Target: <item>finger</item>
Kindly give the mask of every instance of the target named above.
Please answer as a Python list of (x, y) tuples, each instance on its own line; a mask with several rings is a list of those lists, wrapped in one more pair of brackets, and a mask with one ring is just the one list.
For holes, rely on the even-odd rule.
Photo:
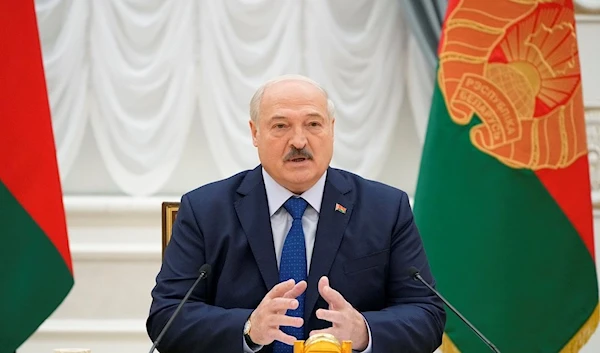
[(286, 334), (280, 330), (277, 330), (273, 332), (273, 336), (272, 336), (274, 339), (287, 344), (289, 345), (293, 345), (296, 340), (297, 340), (296, 337)]
[(319, 293), (321, 293), (323, 289), (327, 286), (329, 286), (329, 281), (328, 277), (324, 276), (323, 276), (319, 279), (318, 286)]
[[(321, 296), (323, 296), (323, 294), (322, 294), (325, 288), (329, 286), (329, 282), (328, 278), (329, 277), (323, 276), (319, 279), (318, 286), (318, 290)], [(327, 303), (329, 304), (329, 309), (334, 309), (333, 305), (331, 303)]]
[(307, 282), (305, 281), (300, 281), (290, 290), (283, 295), (284, 298), (296, 298), (300, 295), (306, 290), (307, 286)]
[(292, 279), (279, 283), (272, 288), (267, 294), (266, 297), (270, 298), (274, 298), (281, 297), (287, 292), (291, 290), (294, 286), (294, 281), (295, 280)]
[(277, 326), (282, 326), (301, 327), (303, 324), (303, 318), (284, 315), (276, 315), (268, 320), (270, 324)]
[(299, 304), (298, 300), (294, 299), (282, 298), (274, 298), (269, 301), (267, 306), (269, 311), (272, 312), (283, 312), (289, 309), (294, 310), (298, 308)]
[(338, 311), (329, 310), (323, 309), (317, 309), (316, 314), (317, 318), (328, 321), (334, 324), (340, 324), (345, 321), (342, 313)]
[(348, 303), (340, 293), (328, 285), (328, 280), (322, 278), (319, 283), (326, 282), (320, 289), (319, 291), (324, 300), (332, 307), (331, 309), (340, 310), (346, 307)]

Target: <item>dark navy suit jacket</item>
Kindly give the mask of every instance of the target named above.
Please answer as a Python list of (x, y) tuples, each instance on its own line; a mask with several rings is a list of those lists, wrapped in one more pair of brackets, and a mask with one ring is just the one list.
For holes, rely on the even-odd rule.
[[(197, 277), (199, 268), (206, 262), (212, 266), (211, 277), (198, 286), (163, 338), (159, 348), (160, 352), (184, 353), (199, 352), (243, 352), (243, 325), (269, 290), (278, 283), (278, 270), (272, 236), (266, 193), (260, 166), (253, 170), (242, 172), (227, 179), (203, 186), (183, 196), (152, 296), (153, 300), (147, 322), (148, 335), (154, 340)], [(371, 330), (373, 353), (394, 352), (432, 353), (441, 343), (446, 317), (443, 305), (425, 286), (410, 278), (407, 270), (412, 266), (417, 267), (426, 281), (434, 282), (406, 194), (399, 190), (338, 169), (329, 168), (326, 180), (309, 275), (305, 306), (305, 334), (315, 329), (329, 327), (330, 323), (316, 318), (316, 308), (327, 308), (327, 304), (318, 294), (317, 283), (321, 276), (329, 276), (331, 287), (339, 291), (366, 319)], [(335, 211), (336, 203), (345, 206), (346, 213)], [(270, 344), (260, 351), (269, 353), (273, 348)]]

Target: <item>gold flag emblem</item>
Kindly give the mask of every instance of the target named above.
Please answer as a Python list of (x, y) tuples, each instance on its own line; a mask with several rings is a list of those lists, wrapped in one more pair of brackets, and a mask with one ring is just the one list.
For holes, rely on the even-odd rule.
[(449, 15), (444, 28), (440, 53), (440, 67), (438, 73), (438, 81), (451, 117), (456, 124), (468, 125), (476, 113), (482, 122), (470, 129), (470, 138), (475, 147), (513, 168), (527, 168), (532, 170), (566, 167), (587, 152), (583, 104), (578, 53), (573, 10), (563, 5), (565, 0), (496, 0), (492, 1), (462, 0)]

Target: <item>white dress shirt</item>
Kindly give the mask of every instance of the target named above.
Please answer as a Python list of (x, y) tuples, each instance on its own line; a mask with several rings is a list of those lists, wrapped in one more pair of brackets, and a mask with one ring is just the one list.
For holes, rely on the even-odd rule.
[(267, 196), (273, 238), (278, 268), (279, 266), (284, 242), (287, 234), (292, 226), (293, 218), (282, 205), (292, 196), (301, 196), (308, 204), (302, 218), (302, 223), (305, 239), (305, 243), (307, 263), (307, 273), (309, 272), (319, 215), (327, 172), (315, 183), (315, 185), (301, 195), (297, 195), (280, 185), (262, 168), (263, 177)]
[[(262, 173), (264, 181), (268, 203), (270, 219), (278, 269), (280, 262), (281, 256), (285, 239), (292, 225), (293, 218), (282, 205), (292, 196), (300, 196), (307, 201), (308, 205), (302, 217), (302, 223), (305, 239), (305, 243), (307, 263), (307, 274), (309, 273), (311, 260), (312, 256), (323, 195), (327, 172), (326, 170), (323, 176), (312, 187), (300, 195), (295, 194), (290, 191), (279, 184), (262, 167)], [(248, 345), (244, 339), (244, 353), (250, 353), (257, 352), (262, 346), (257, 347), (253, 350)], [(372, 345), (370, 329), (367, 324), (369, 339), (368, 347), (362, 353), (370, 353)]]

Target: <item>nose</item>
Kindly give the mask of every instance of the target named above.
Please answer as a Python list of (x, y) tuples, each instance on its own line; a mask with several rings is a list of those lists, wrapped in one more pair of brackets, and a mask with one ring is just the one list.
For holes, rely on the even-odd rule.
[(293, 135), (290, 140), (290, 144), (296, 148), (301, 149), (305, 147), (307, 143), (307, 140), (304, 129), (302, 127), (298, 127), (293, 131)]

